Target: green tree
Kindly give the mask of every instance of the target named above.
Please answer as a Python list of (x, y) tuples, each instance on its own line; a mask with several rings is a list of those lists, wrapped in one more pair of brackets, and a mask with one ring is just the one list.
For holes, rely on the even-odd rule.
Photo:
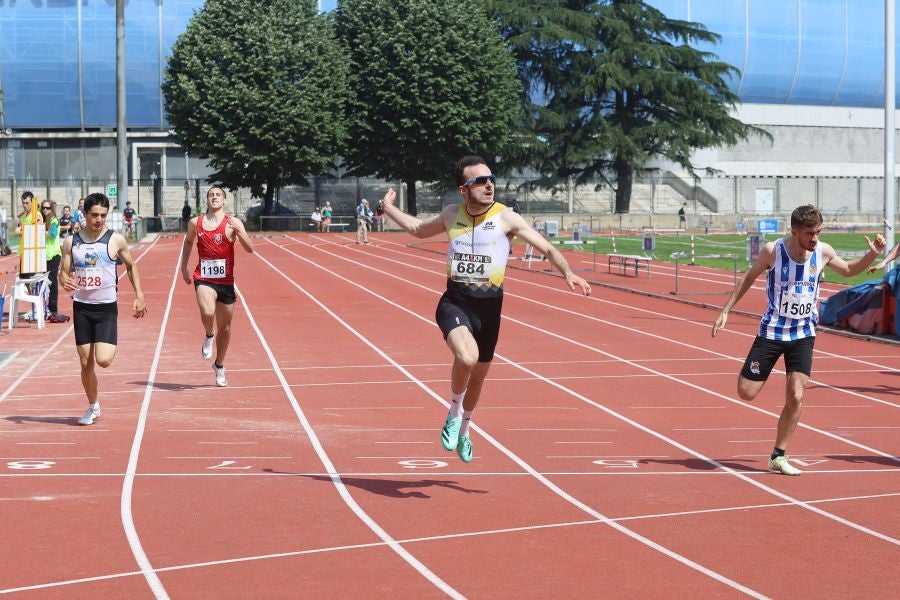
[(318, 14), (316, 0), (208, 0), (176, 42), (167, 66), (163, 90), (169, 121), (185, 150), (208, 159), (216, 171), (209, 179), (220, 181), (230, 188), (248, 187), (255, 198), (264, 198), (264, 214), (271, 214), (275, 190), (286, 184), (307, 184), (307, 176), (322, 174), (345, 147), (347, 132), (344, 117), (349, 96), (347, 59), (327, 17)]
[(672, 19), (640, 0), (536, 0), (532, 19), (525, 18), (514, 0), (494, 0), (488, 3), (519, 63), (519, 71), (534, 93), (530, 99), (530, 131), (522, 153), (549, 182), (572, 176), (580, 183), (600, 177), (616, 188), (616, 213), (628, 213), (634, 173), (654, 157), (666, 157), (694, 174), (691, 156), (695, 149), (734, 144), (755, 134), (769, 136), (765, 131), (743, 123), (729, 114), (739, 98), (729, 90), (726, 79), (739, 73), (736, 68), (718, 60), (714, 54), (697, 50), (691, 44), (719, 42), (720, 37), (700, 24)]
[(518, 113), (520, 88), (513, 59), (501, 41), (480, 0), (340, 0), (337, 12), (337, 30), (351, 58), (351, 84), (356, 96), (350, 107), (351, 146), (344, 160), (354, 174), (375, 176), (406, 183), (409, 213), (416, 214), (416, 181), (447, 182), (453, 160), (464, 154), (477, 153), (489, 160), (502, 153)]

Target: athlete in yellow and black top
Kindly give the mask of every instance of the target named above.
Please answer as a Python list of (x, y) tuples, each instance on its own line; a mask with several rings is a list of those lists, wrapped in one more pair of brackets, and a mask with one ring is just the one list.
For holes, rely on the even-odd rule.
[(449, 451), (456, 450), (462, 461), (472, 461), (472, 448), (469, 431), (472, 414), (478, 402), (482, 386), (493, 358), (499, 331), (505, 269), (512, 236), (517, 236), (547, 256), (551, 263), (564, 277), (569, 288), (574, 291), (577, 287), (586, 296), (590, 294), (590, 285), (583, 279), (575, 275), (562, 254), (537, 232), (517, 213), (495, 200), (495, 176), (481, 157), (467, 156), (456, 162), (456, 181), (462, 202), (448, 206), (437, 216), (423, 220), (405, 213), (395, 206), (396, 192), (390, 188), (382, 200), (386, 215), (407, 232), (419, 238), (426, 238), (446, 232), (449, 237), (447, 260), (447, 288), (437, 307), (436, 320), (454, 357), (451, 375), (450, 411), (441, 432), (442, 446)]

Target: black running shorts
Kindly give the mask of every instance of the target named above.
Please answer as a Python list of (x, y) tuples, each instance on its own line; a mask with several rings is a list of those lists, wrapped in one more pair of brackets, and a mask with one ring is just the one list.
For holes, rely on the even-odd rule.
[(236, 303), (236, 293), (233, 285), (218, 284), (203, 280), (194, 280), (195, 288), (202, 285), (210, 287), (216, 291), (216, 302), (228, 305)]
[(76, 345), (80, 346), (95, 343), (102, 343), (117, 345), (117, 321), (118, 311), (117, 302), (97, 304), (92, 304), (73, 301), (73, 320)]
[(441, 330), (445, 341), (451, 330), (463, 325), (470, 330), (477, 344), (479, 351), (479, 362), (488, 362), (492, 361), (499, 336), (502, 302), (502, 295), (494, 297), (482, 298), (473, 297), (449, 288), (441, 297), (436, 310), (436, 321)]
[(784, 354), (785, 369), (786, 373), (797, 372), (810, 376), (815, 337), (811, 336), (797, 340), (776, 341), (757, 336), (744, 363), (741, 374), (744, 378), (754, 381), (766, 381), (780, 356)]

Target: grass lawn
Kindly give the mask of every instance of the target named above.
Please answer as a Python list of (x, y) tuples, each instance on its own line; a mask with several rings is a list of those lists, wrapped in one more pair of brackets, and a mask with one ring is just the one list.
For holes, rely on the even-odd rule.
[[(730, 270), (734, 269), (734, 260), (731, 255), (737, 256), (737, 269), (742, 272), (748, 268), (748, 247), (747, 236), (740, 234), (693, 234), (695, 263), (699, 265)], [(819, 238), (834, 247), (838, 254), (847, 260), (852, 260), (869, 250), (864, 235), (872, 239), (875, 234), (826, 232)], [(597, 254), (605, 254), (614, 253), (643, 255), (643, 237), (639, 235), (621, 236), (582, 237), (586, 240), (595, 240)], [(691, 234), (682, 234), (678, 235), (657, 235), (655, 239), (655, 248), (652, 253), (657, 261), (674, 262), (673, 254), (680, 253), (686, 255), (681, 264), (688, 262), (691, 251)], [(850, 278), (843, 278), (827, 268), (825, 278), (832, 283), (853, 285), (872, 279), (881, 279), (883, 272), (869, 273), (865, 272)], [(761, 242), (774, 241), (779, 236), (769, 233)], [(559, 236), (558, 240), (566, 240), (569, 236)]]

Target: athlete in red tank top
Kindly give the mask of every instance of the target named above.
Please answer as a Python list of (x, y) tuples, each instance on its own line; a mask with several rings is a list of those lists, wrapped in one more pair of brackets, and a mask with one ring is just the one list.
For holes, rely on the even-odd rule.
[(227, 214), (213, 231), (204, 228), (204, 216), (202, 215), (198, 217), (197, 230), (197, 244), (199, 256), (199, 260), (193, 274), (193, 279), (223, 285), (234, 285), (233, 273), (234, 263), (234, 240), (229, 240), (226, 234), (226, 228), (228, 224)]
[[(226, 198), (225, 190), (217, 185), (207, 191), (207, 210), (205, 215), (196, 217), (189, 221), (182, 249), (181, 268), (182, 277), (186, 283), (194, 286), (202, 323), (206, 334), (201, 349), (201, 355), (206, 359), (212, 358), (215, 344), (215, 360), (213, 364), (217, 385), (223, 387), (227, 385), (224, 363), (230, 340), (234, 304), (236, 300), (236, 292), (234, 284), (234, 246), (237, 241), (248, 252), (253, 252), (253, 245), (240, 219), (225, 213), (224, 206)], [(195, 238), (197, 242), (199, 260), (192, 277), (188, 266)], [(205, 229), (205, 223), (214, 229)]]

